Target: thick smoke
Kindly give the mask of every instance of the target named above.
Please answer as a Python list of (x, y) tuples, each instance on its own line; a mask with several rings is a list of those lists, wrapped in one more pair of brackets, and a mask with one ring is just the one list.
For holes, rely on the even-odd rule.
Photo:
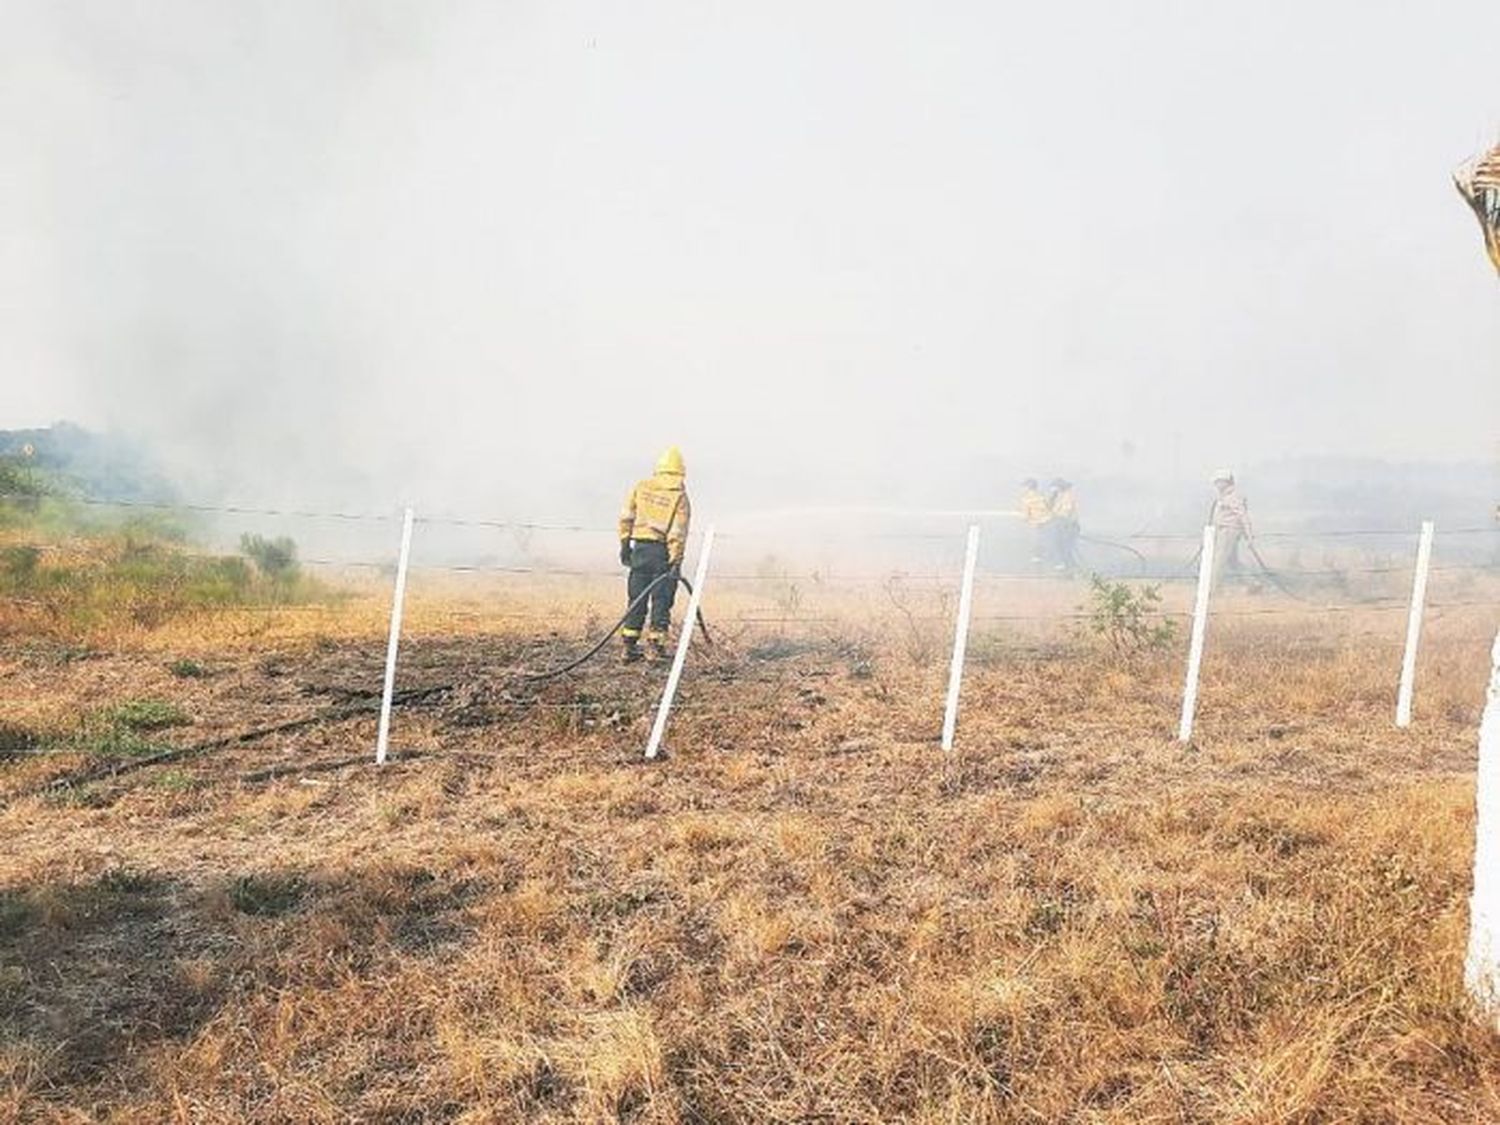
[(1049, 6), (473, 4), (168, 2), (130, 5), (6, 3), (0, 108), (0, 358), (8, 426), (65, 417), (142, 437), (191, 494), (387, 505), (407, 497), (444, 508), (597, 518), (667, 441), (685, 446), (702, 502), (730, 511), (874, 499), (936, 506), (1006, 506), (1020, 472), (1137, 480), (1164, 505), (1197, 505), (1207, 469), (1311, 457), (1481, 462), (1493, 457), (1500, 409), (1500, 309), (1468, 216), (1445, 177), (1497, 119), (1491, 57), (1500, 8), (1475, 0), (1442, 9), (1341, 2), (1237, 9), (1162, 3)]

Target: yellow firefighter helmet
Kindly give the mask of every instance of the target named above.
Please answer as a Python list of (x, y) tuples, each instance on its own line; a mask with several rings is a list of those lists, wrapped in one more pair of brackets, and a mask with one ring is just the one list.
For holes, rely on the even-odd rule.
[(679, 448), (675, 445), (667, 448), (656, 461), (655, 471), (660, 474), (685, 475), (685, 467), (683, 457)]

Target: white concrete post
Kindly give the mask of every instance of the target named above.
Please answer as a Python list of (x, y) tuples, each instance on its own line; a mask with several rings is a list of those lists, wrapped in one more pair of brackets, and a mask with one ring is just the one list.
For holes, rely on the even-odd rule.
[(710, 526), (706, 531), (701, 546), (691, 594), (670, 673), (658, 709), (645, 753), (646, 760), (656, 758), (665, 730), (670, 710), (685, 663), (687, 653), (702, 599), (714, 537), (714, 529)]
[(980, 530), (979, 525), (971, 525), (968, 530), (965, 559), (955, 631), (941, 742), (943, 751), (951, 751), (953, 747), (972, 606), (972, 591), (978, 553)]
[(1424, 521), (1421, 525), (1420, 538), (1409, 613), (1405, 646), (1397, 700), (1396, 724), (1399, 729), (1407, 727), (1411, 724), (1417, 653), (1422, 623), (1434, 533), (1434, 521)]
[(1496, 635), (1491, 654), (1492, 668), (1480, 730), (1476, 788), (1476, 835), (1473, 874), (1473, 890), (1470, 902), (1470, 935), (1465, 967), (1465, 987), (1485, 1020), (1500, 1030), (1500, 631)]
[(1210, 524), (1204, 528), (1200, 556), (1200, 564), (1194, 608), (1187, 672), (1178, 735), (1178, 742), (1187, 742), (1191, 739), (1196, 709), (1209, 601), (1214, 572), (1215, 528)]
[(396, 667), (400, 636), (414, 516), (413, 509), (407, 507), (404, 511), (401, 540), (393, 598), (377, 742), (376, 765), (384, 765), (387, 756)]

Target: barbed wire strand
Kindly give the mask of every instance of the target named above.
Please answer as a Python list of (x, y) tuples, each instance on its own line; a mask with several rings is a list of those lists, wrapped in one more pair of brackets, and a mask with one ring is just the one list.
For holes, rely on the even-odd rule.
[[(94, 506), (215, 514), (246, 515), (390, 523), (401, 519), (396, 511), (384, 513), (270, 507), (228, 503), (214, 504), (185, 501), (167, 501), (66, 494), (38, 494), (12, 490), (0, 490), (0, 499), (35, 503), (46, 500)], [(615, 535), (614, 527), (536, 522), (499, 518), (439, 514), (417, 516), (414, 522), (446, 526), (467, 526), (506, 530), (547, 531)], [(1417, 532), (1410, 528), (1354, 528), (1258, 532), (1256, 539), (1416, 536)], [(851, 532), (839, 532), (834, 537), (931, 539), (949, 540), (952, 532)], [(1198, 534), (1139, 532), (1117, 537), (1122, 541), (1163, 541), (1196, 542)], [(1437, 529), (1436, 535), (1500, 534), (1500, 524)], [(803, 535), (812, 539), (831, 534), (826, 530)], [(751, 535), (726, 531), (721, 538)]]
[[(715, 582), (762, 583), (807, 583), (816, 589), (861, 585), (958, 585), (958, 574), (895, 571), (884, 573), (840, 574), (836, 572), (810, 571), (772, 574), (735, 572), (711, 575)], [(606, 569), (482, 563), (413, 563), (407, 568), (412, 572), (431, 572), (551, 577), (623, 578), (624, 568)], [(1329, 566), (1310, 568), (1281, 568), (1277, 572), (1285, 577), (1412, 574), (1413, 565), (1382, 565), (1378, 566)], [(308, 557), (295, 559), (295, 564), (328, 568), (366, 569), (393, 572), (397, 563), (394, 557), (379, 560)], [(1044, 582), (1080, 582), (1080, 577), (1052, 573), (990, 571), (975, 574), (976, 583), (1031, 581)], [(1500, 574), (1500, 563), (1449, 563), (1430, 566), (1429, 573), (1451, 573)], [(61, 554), (87, 546), (87, 540), (76, 543), (12, 544), (15, 548)], [(212, 563), (243, 556), (175, 549), (173, 556)], [(1141, 582), (1194, 581), (1195, 574), (1136, 575), (1123, 576)]]

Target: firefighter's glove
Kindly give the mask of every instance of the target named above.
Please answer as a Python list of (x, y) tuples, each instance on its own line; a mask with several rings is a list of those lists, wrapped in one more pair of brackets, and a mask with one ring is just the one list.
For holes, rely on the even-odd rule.
[(628, 567), (631, 565), (631, 557), (632, 553), (630, 540), (626, 539), (620, 541), (620, 550), (619, 555), (620, 565)]

